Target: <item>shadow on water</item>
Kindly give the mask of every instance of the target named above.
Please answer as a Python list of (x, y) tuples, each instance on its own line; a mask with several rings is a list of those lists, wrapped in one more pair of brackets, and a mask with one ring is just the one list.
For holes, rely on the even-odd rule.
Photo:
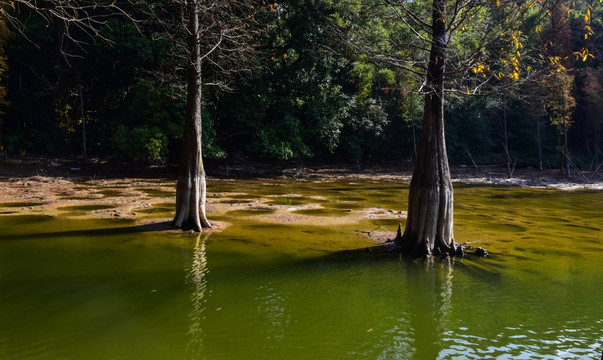
[[(76, 317), (74, 324), (86, 326), (76, 318), (90, 309), (77, 304), (95, 299), (99, 304), (99, 318), (119, 319), (120, 325), (134, 327), (142, 321), (145, 329), (160, 328), (154, 338), (166, 352), (186, 353), (186, 358), (201, 359), (242, 358), (259, 359), (272, 358), (303, 359), (312, 358), (347, 359), (366, 358), (425, 359), (478, 358), (504, 356), (529, 358), (529, 354), (555, 354), (558, 348), (573, 348), (560, 342), (570, 338), (564, 327), (591, 330), (592, 335), (575, 336), (570, 340), (581, 344), (591, 342), (601, 334), (592, 320), (572, 324), (566, 319), (581, 319), (578, 309), (593, 308), (593, 303), (585, 301), (587, 291), (575, 285), (575, 278), (560, 278), (543, 286), (539, 284), (544, 278), (531, 268), (512, 270), (513, 266), (527, 261), (503, 252), (481, 260), (468, 256), (462, 259), (417, 259), (403, 256), (384, 245), (336, 252), (306, 250), (301, 243), (314, 238), (327, 239), (341, 229), (297, 229), (302, 235), (286, 241), (287, 249), (278, 247), (281, 241), (279, 236), (286, 228), (252, 222), (239, 224), (239, 229), (213, 233), (191, 234), (170, 231), (169, 220), (139, 226), (120, 220), (84, 223), (79, 220), (47, 225), (34, 234), (13, 233), (2, 237), (7, 250), (19, 245), (9, 240), (48, 239), (69, 239), (50, 251), (44, 246), (33, 259), (48, 260), (43, 277), (34, 271), (30, 285), (23, 293), (29, 295), (56, 289), (61, 292), (50, 292), (63, 307), (76, 306), (63, 314)], [(71, 239), (81, 239), (97, 245), (103, 237), (121, 250), (102, 257)], [(142, 354), (123, 349), (122, 358), (132, 358)], [(115, 314), (117, 303), (135, 309)], [(565, 304), (577, 304), (560, 308), (559, 304), (546, 302), (561, 297)], [(121, 334), (105, 336), (105, 344), (116, 342)], [(270, 228), (276, 233), (258, 241), (257, 233), (267, 233)], [(75, 289), (88, 289), (90, 293), (77, 299)], [(26, 344), (31, 330), (23, 330), (19, 338)], [(147, 359), (162, 358), (149, 347)], [(526, 243), (516, 253), (531, 255)], [(74, 345), (74, 353), (86, 351), (84, 346)], [(17, 308), (28, 296), (13, 303), (3, 300)], [(31, 254), (33, 248), (29, 243), (22, 253)], [(86, 271), (91, 272), (85, 277), (72, 277)], [(574, 353), (583, 355), (590, 351), (577, 349)], [(91, 325), (92, 332), (105, 331)], [(19, 266), (13, 273), (20, 274), (23, 268)], [(158, 324), (156, 313), (163, 314)], [(107, 290), (108, 283), (117, 284)], [(129, 236), (143, 233), (149, 236)]]
[[(89, 353), (91, 342), (99, 348), (88, 358), (185, 358), (161, 354), (186, 352), (186, 358), (362, 359), (541, 358), (571, 358), (588, 358), (594, 346), (600, 346), (603, 324), (600, 307), (601, 255), (599, 198), (583, 193), (572, 194), (582, 202), (574, 206), (565, 205), (565, 193), (546, 197), (518, 195), (513, 203), (510, 189), (459, 188), (458, 235), (459, 239), (477, 240), (492, 253), (486, 259), (413, 259), (381, 246), (334, 252), (340, 249), (368, 244), (347, 226), (275, 224), (259, 220), (266, 208), (224, 214), (219, 220), (236, 224), (220, 232), (193, 234), (170, 230), (169, 221), (155, 222), (140, 226), (122, 219), (88, 220), (61, 219), (41, 215), (0, 217), (0, 265), (0, 279), (10, 291), (0, 292), (0, 315), (13, 316), (0, 331), (0, 340), (8, 333), (15, 348), (29, 350), (31, 339), (48, 342), (49, 353), (63, 347), (75, 354)], [(319, 194), (337, 206), (318, 210), (308, 209), (307, 215), (332, 216), (346, 211), (336, 207), (362, 201), (367, 195), (349, 196), (350, 187), (335, 183), (331, 186), (344, 194)], [(285, 194), (305, 194), (306, 189), (281, 187), (264, 184), (256, 193), (283, 194), (269, 199), (285, 204), (301, 199)], [(138, 340), (139, 348), (103, 350), (122, 342), (129, 334)], [(61, 322), (83, 334), (55, 337), (51, 334)], [(370, 224), (389, 226), (400, 219), (373, 219)], [(522, 207), (526, 201), (545, 201), (550, 201), (549, 206)], [(386, 187), (375, 186), (379, 198), (393, 196)], [(118, 323), (123, 330), (106, 331), (108, 323)], [(47, 321), (37, 332), (29, 325), (37, 321)], [(367, 207), (385, 204), (366, 200)], [(238, 185), (227, 183), (223, 191)]]
[[(233, 274), (244, 274), (241, 282), (249, 286), (248, 291), (256, 293), (253, 301), (257, 311), (246, 322), (253, 323), (256, 316), (262, 324), (251, 337), (253, 344), (247, 351), (260, 351), (253, 346), (263, 346), (262, 353), (266, 358), (277, 355), (289, 358), (327, 358), (336, 354), (338, 358), (393, 358), (434, 359), (447, 351), (446, 337), (452, 326), (454, 272), (457, 267), (468, 268), (463, 262), (453, 259), (419, 259), (403, 256), (384, 245), (370, 248), (330, 253), (301, 259), (292, 257), (276, 259), (267, 268), (262, 266), (255, 268), (247, 264), (234, 264)], [(226, 341), (209, 325), (220, 309), (210, 305), (212, 291), (222, 286), (211, 274), (220, 271), (211, 266), (213, 253), (207, 250), (216, 243), (207, 240), (213, 235), (204, 234), (197, 236), (194, 253), (185, 279), (191, 291), (192, 310), (187, 351), (193, 359), (216, 350), (214, 342)], [(474, 271), (485, 282), (497, 278), (496, 274), (486, 274)], [(291, 351), (305, 344), (309, 348), (302, 354)], [(229, 338), (238, 338), (237, 329)]]
[[(34, 238), (39, 239), (85, 238), (94, 238), (110, 236), (116, 236), (139, 233), (168, 231), (173, 229), (170, 221), (165, 221), (139, 225), (131, 225), (134, 221), (122, 219), (112, 223), (114, 227), (99, 227), (88, 229), (60, 230), (61, 231), (43, 231), (34, 234), (30, 233), (4, 234), (0, 239), (5, 241), (12, 240), (26, 240)], [(53, 220), (54, 218), (50, 216), (15, 216), (10, 225), (24, 225)], [(98, 223), (97, 219), (95, 222)]]

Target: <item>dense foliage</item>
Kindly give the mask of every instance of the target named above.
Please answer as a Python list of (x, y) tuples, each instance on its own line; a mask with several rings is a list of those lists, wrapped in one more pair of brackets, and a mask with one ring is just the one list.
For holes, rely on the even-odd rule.
[[(360, 166), (379, 160), (412, 161), (418, 141), (423, 100), (412, 69), (384, 60), (390, 53), (402, 58), (419, 49), (401, 49), (394, 46), (418, 35), (379, 12), (367, 13), (357, 1), (293, 0), (264, 5), (269, 15), (256, 18), (263, 30), (255, 45), (260, 50), (252, 72), (234, 79), (231, 93), (205, 86), (203, 117), (204, 156), (218, 158), (239, 157), (263, 161), (302, 159), (323, 162), (354, 162)], [(102, 26), (98, 37), (82, 36), (82, 42), (65, 43), (62, 24), (22, 11), (17, 15), (24, 26), (18, 29), (0, 23), (0, 144), (8, 156), (35, 154), (74, 156), (82, 153), (82, 122), (86, 121), (87, 153), (91, 156), (151, 163), (177, 162), (181, 146), (186, 99), (181, 47), (153, 17), (134, 25), (129, 17), (115, 16)], [(501, 48), (499, 67), (490, 71), (499, 77), (498, 82), (516, 81), (531, 64), (517, 65), (515, 53), (522, 46), (537, 47), (543, 62), (555, 63), (559, 73), (542, 72), (488, 97), (469, 91), (471, 96), (457, 92), (448, 97), (446, 108), (449, 159), (454, 163), (503, 164), (510, 160), (520, 166), (560, 167), (567, 153), (580, 167), (598, 166), (602, 150), (603, 28), (601, 8), (586, 0), (569, 3), (560, 2), (542, 22), (524, 27), (532, 33), (512, 33), (507, 41), (487, 45)], [(459, 30), (451, 55), (460, 57), (474, 46), (477, 39)], [(467, 68), (477, 78), (483, 74), (488, 58)], [(353, 29), (356, 40), (344, 41), (334, 27)], [(203, 71), (209, 79), (221, 69), (218, 63)], [(420, 11), (421, 1), (410, 3)]]

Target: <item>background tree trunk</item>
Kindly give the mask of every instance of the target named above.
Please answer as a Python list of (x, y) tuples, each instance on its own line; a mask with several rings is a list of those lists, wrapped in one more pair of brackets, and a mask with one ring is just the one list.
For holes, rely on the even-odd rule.
[(503, 144), (506, 156), (507, 177), (511, 179), (512, 172), (511, 165), (512, 162), (509, 149), (508, 139), (507, 108), (507, 100), (504, 94), (501, 99), (501, 103), (503, 112)]
[(444, 0), (434, 0), (432, 7), (432, 41), (426, 83), (429, 92), (425, 95), (424, 114), (421, 138), (410, 187), (407, 223), (403, 235), (396, 238), (396, 242), (403, 250), (419, 256), (462, 253), (462, 247), (454, 242), (453, 235), (453, 191), (450, 175), (445, 141), (444, 124), (444, 101), (443, 96), (445, 57), (448, 38), (446, 31), (445, 13), (445, 5)]
[(569, 129), (569, 126), (564, 113), (563, 127), (563, 131), (564, 141), (563, 151), (564, 153), (562, 166), (563, 165), (565, 169), (565, 172), (568, 178), (571, 177), (571, 172), (569, 159), (568, 138), (567, 133)]
[(87, 160), (87, 154), (86, 133), (86, 121), (84, 108), (83, 95), (82, 87), (80, 84), (79, 89), (80, 107), (82, 126), (82, 161), (86, 162)]
[(536, 117), (536, 137), (538, 152), (539, 166), (539, 170), (543, 170), (542, 146), (541, 133), (541, 128), (540, 119)]
[(200, 46), (199, 37), (198, 0), (187, 0), (188, 14), (188, 39), (187, 46), (190, 53), (187, 74), (187, 104), (183, 154), (181, 160), (177, 185), (176, 200), (176, 213), (172, 225), (183, 230), (189, 230), (200, 231), (204, 228), (212, 228), (207, 218), (205, 209), (206, 199), (206, 181), (202, 158), (202, 123), (201, 110), (202, 88)]

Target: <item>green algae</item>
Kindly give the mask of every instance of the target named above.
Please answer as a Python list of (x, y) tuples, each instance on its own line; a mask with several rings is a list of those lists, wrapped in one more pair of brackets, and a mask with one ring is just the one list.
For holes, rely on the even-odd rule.
[(111, 205), (79, 205), (75, 206), (65, 206), (57, 208), (58, 210), (67, 211), (75, 211), (77, 212), (82, 211), (84, 212), (91, 211), (104, 209), (108, 209), (114, 207)]
[(95, 197), (87, 196), (63, 196), (58, 198), (61, 200), (84, 200), (84, 201), (88, 200), (92, 200), (96, 199)]
[(236, 199), (249, 200), (251, 201), (257, 198), (252, 195), (248, 194), (229, 194), (228, 197), (232, 199)]
[(0, 203), (0, 208), (11, 208), (28, 207), (32, 207), (44, 205), (47, 203), (31, 202), (11, 202), (9, 203)]
[(310, 202), (310, 200), (299, 197), (292, 197), (283, 196), (279, 197), (275, 197), (265, 203), (269, 204), (285, 206), (290, 206), (301, 205), (306, 204)]
[(227, 212), (228, 215), (237, 216), (254, 216), (270, 214), (275, 212), (275, 209), (263, 208), (247, 208), (249, 209), (237, 210), (232, 210)]
[(160, 189), (148, 188), (136, 188), (137, 191), (140, 191), (146, 194), (147, 196), (152, 197), (171, 197), (175, 196), (175, 190), (173, 191), (169, 191)]
[(3, 221), (1, 222), (5, 231), (6, 231), (6, 227), (11, 226), (37, 225), (43, 223), (53, 220), (53, 217), (45, 215), (21, 215), (19, 216), (0, 217)]
[[(152, 226), (138, 226), (132, 221), (112, 219), (84, 219), (30, 215), (0, 215), (0, 353), (3, 359), (72, 359), (143, 358), (147, 359), (202, 358), (220, 359), (395, 358), (429, 359), (474, 358), (599, 358), (603, 328), (603, 310), (599, 304), (603, 294), (603, 217), (601, 192), (455, 185), (455, 240), (487, 248), (491, 256), (481, 259), (468, 256), (463, 259), (422, 261), (402, 258), (396, 253), (381, 252), (364, 232), (381, 226), (393, 233), (404, 220), (401, 213), (381, 211), (376, 218), (362, 217), (362, 208), (406, 210), (407, 186), (358, 181), (298, 182), (271, 180), (240, 180), (229, 182), (209, 182), (210, 190), (229, 200), (256, 200), (263, 206), (207, 214), (213, 219), (233, 224), (216, 233), (195, 234), (173, 231), (154, 231)], [(288, 222), (289, 209), (266, 203), (283, 198), (303, 200), (302, 206), (321, 206), (293, 210), (290, 214), (318, 218), (315, 224)], [(135, 212), (155, 209), (164, 215), (173, 210), (174, 202), (163, 202)], [(354, 223), (338, 223), (341, 218), (357, 217)], [(346, 205), (346, 209), (324, 206), (329, 203)], [(222, 199), (210, 195), (209, 203)]]
[(343, 201), (334, 200), (330, 201), (322, 202), (322, 206), (329, 208), (344, 210), (359, 209), (364, 207), (366, 206), (361, 203), (347, 201)]
[(111, 189), (105, 189), (107, 190), (102, 190), (97, 192), (97, 193), (102, 195), (105, 197), (110, 197), (127, 196), (121, 190)]
[(247, 204), (252, 202), (254, 200), (248, 199), (223, 199), (225, 200), (221, 200), (217, 201), (218, 203), (227, 204)]
[(93, 204), (95, 205), (88, 205), (66, 206), (59, 207), (56, 209), (61, 211), (68, 216), (75, 216), (86, 215), (94, 211), (103, 210), (109, 209), (115, 207), (112, 205)]
[(322, 216), (330, 217), (339, 216), (343, 216), (351, 211), (338, 209), (314, 208), (311, 209), (301, 209), (292, 211), (293, 214), (306, 215), (324, 217)]
[(137, 213), (147, 214), (160, 215), (165, 215), (165, 214), (174, 212), (174, 208), (173, 206), (167, 207), (157, 206), (153, 206), (151, 207), (140, 209), (133, 210)]

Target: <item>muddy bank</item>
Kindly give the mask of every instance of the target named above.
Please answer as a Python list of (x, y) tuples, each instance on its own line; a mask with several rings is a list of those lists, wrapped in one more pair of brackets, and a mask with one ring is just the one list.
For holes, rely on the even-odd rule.
[[(134, 178), (145, 179), (175, 179), (177, 175), (176, 165), (152, 166), (145, 166), (141, 164), (114, 162), (96, 159), (83, 163), (76, 159), (31, 158), (18, 158), (14, 159), (0, 159), (0, 182), (18, 178), (42, 177), (61, 178), (76, 181), (100, 179), (109, 180)], [(287, 163), (263, 164), (240, 160), (230, 162), (206, 160), (206, 166), (209, 178), (282, 178), (305, 179), (344, 179), (348, 178), (409, 181), (412, 173), (412, 163), (384, 162), (365, 167), (360, 167), (354, 164), (346, 164), (317, 166)], [(563, 189), (603, 189), (603, 169), (594, 174), (591, 170), (583, 170), (581, 174), (575, 172), (569, 178), (561, 173), (559, 169), (551, 169), (539, 170), (531, 168), (515, 170), (512, 178), (507, 178), (505, 166), (489, 166), (477, 167), (458, 165), (451, 165), (451, 174), (454, 182), (472, 184), (507, 185), (518, 186), (545, 187)]]
[[(145, 223), (169, 220), (173, 214), (175, 190), (176, 169), (172, 167), (140, 167), (97, 161), (80, 164), (75, 160), (41, 159), (0, 160), (0, 215), (31, 214), (127, 219)], [(249, 212), (255, 214), (266, 212), (262, 216), (264, 221), (276, 223), (313, 223), (329, 221), (351, 223), (364, 219), (378, 218), (403, 220), (406, 214), (399, 209), (373, 208), (360, 211), (351, 211), (353, 204), (342, 203), (341, 213), (337, 217), (323, 218), (315, 215), (321, 210), (320, 199), (305, 205), (295, 206), (292, 200), (297, 194), (280, 194), (290, 199), (287, 203), (275, 204), (274, 198), (261, 196), (246, 198), (245, 194), (223, 193), (211, 188), (211, 183), (227, 182), (231, 178), (259, 179), (260, 182), (274, 180), (290, 182), (302, 181), (315, 182), (357, 181), (385, 182), (406, 184), (410, 182), (412, 170), (410, 166), (397, 166), (393, 164), (382, 164), (371, 168), (361, 169), (343, 166), (303, 167), (275, 167), (269, 169), (264, 165), (252, 169), (253, 165), (241, 163), (227, 166), (208, 166), (209, 179), (208, 212), (214, 215), (235, 211)], [(578, 175), (569, 179), (555, 170), (518, 169), (510, 180), (506, 176), (505, 169), (497, 167), (479, 168), (453, 166), (451, 170), (454, 182), (463, 184), (516, 186), (570, 190), (582, 189), (603, 190), (603, 174), (598, 174), (589, 180), (590, 174), (584, 173), (588, 181)]]

